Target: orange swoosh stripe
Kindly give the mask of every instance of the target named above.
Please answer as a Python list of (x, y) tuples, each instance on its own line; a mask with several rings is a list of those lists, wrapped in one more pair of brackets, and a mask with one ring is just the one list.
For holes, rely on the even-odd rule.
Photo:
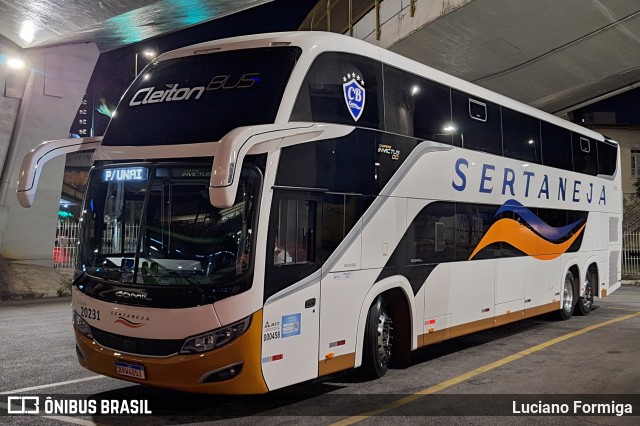
[(476, 255), (476, 254), (489, 245), (498, 242), (506, 242), (527, 255), (540, 260), (551, 260), (556, 258), (567, 251), (572, 244), (582, 233), (587, 223), (582, 225), (576, 233), (568, 240), (559, 244), (555, 244), (540, 237), (531, 230), (520, 223), (512, 219), (505, 218), (494, 223), (484, 236), (469, 258), (471, 261)]
[(119, 323), (131, 328), (138, 328), (144, 325), (145, 324), (140, 324), (128, 322), (127, 321), (122, 319), (119, 319), (113, 322), (118, 323)]

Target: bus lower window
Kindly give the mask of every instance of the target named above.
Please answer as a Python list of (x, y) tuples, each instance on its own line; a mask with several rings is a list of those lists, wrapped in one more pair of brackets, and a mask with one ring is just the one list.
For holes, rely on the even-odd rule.
[(316, 257), (314, 235), (312, 230), (315, 228), (315, 217), (311, 212), (316, 212), (315, 202), (306, 200), (280, 200), (278, 211), (278, 229), (276, 236), (274, 254), (274, 264), (278, 265), (297, 264), (301, 263), (314, 262)]

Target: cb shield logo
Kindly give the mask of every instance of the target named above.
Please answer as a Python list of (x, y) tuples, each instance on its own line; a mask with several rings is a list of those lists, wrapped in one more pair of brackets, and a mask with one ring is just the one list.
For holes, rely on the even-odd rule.
[(343, 91), (346, 104), (349, 112), (354, 120), (354, 121), (358, 121), (362, 114), (365, 106), (365, 98), (364, 79), (355, 73), (350, 73), (343, 77)]

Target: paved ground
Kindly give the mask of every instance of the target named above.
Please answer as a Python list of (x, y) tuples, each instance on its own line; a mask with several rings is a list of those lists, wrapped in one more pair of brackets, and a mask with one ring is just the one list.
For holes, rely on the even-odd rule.
[(497, 424), (638, 424), (636, 416), (568, 417), (494, 417), (489, 414), (511, 414), (514, 402), (521, 412), (525, 403), (567, 403), (572, 412), (575, 399), (618, 407), (610, 402), (633, 403), (634, 416), (640, 415), (640, 286), (623, 286), (619, 291), (597, 303), (597, 307), (589, 317), (573, 317), (570, 321), (558, 322), (546, 317), (535, 318), (428, 347), (415, 353), (411, 366), (401, 370), (390, 370), (384, 378), (374, 381), (363, 380), (354, 370), (257, 397), (222, 397), (193, 395), (149, 388), (96, 375), (81, 368), (76, 361), (69, 300), (0, 303), (0, 412), (6, 412), (8, 395), (74, 395), (108, 398), (151, 398), (154, 408), (154, 416), (128, 417), (85, 416), (49, 418), (42, 416), (2, 417), (12, 424), (142, 424), (146, 425), (217, 423), (228, 424), (333, 424), (414, 424), (419, 423), (492, 425)]

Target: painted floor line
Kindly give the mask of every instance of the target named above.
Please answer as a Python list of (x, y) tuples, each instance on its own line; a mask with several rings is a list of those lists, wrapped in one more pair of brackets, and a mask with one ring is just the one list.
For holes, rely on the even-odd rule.
[(7, 391), (0, 392), (0, 395), (11, 395), (19, 393), (31, 392), (33, 391), (71, 384), (94, 380), (102, 378), (106, 378), (106, 376), (98, 375), (84, 378), (66, 381), (48, 384), (19, 389)]
[(519, 352), (456, 377), (419, 391), (395, 401), (376, 410), (374, 410), (333, 423), (331, 426), (345, 426), (353, 424), (413, 402), (427, 395), (436, 393), (450, 387), (466, 381), (474, 377), (515, 361), (544, 349), (572, 338), (603, 327), (640, 316), (640, 311), (636, 313), (619, 317), (572, 332), (540, 344)]

